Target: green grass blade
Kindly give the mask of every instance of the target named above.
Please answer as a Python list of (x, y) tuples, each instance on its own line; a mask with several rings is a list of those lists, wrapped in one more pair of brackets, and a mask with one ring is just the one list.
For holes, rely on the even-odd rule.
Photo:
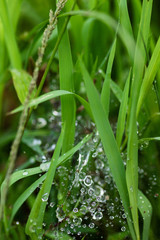
[(126, 0), (117, 0), (119, 1), (120, 13), (120, 20), (121, 24), (132, 37), (133, 35), (132, 28), (130, 20), (128, 11), (127, 2)]
[[(62, 128), (61, 134), (58, 140), (53, 156), (51, 160), (51, 163), (45, 180), (35, 201), (28, 219), (26, 226), (26, 233), (33, 239), (39, 238), (43, 233), (42, 225), (44, 217), (45, 211), (51, 188), (55, 174), (56, 169), (58, 160), (62, 146), (64, 137), (64, 128)], [(34, 229), (34, 231), (31, 230)]]
[(152, 6), (152, 0), (149, 1), (145, 0), (143, 2), (141, 18), (135, 53), (135, 56), (133, 70), (133, 78), (131, 94), (131, 98), (129, 106), (129, 123), (128, 136), (127, 155), (127, 159), (126, 176), (127, 184), (129, 195), (131, 209), (133, 221), (136, 233), (137, 239), (140, 239), (139, 227), (138, 212), (137, 203), (138, 205), (138, 143), (137, 128), (136, 117), (137, 105), (139, 94), (141, 84), (145, 65), (146, 55), (145, 46), (147, 46), (149, 33), (151, 16)]
[[(41, 96), (34, 99), (30, 101), (29, 106), (29, 107), (33, 107), (38, 105), (49, 100), (53, 99), (53, 98), (65, 95), (74, 95), (80, 102), (84, 107), (91, 118), (93, 121), (93, 116), (91, 111), (90, 106), (86, 100), (80, 96), (71, 92), (63, 90), (57, 90), (55, 91), (51, 91), (48, 93), (41, 95)], [(22, 111), (24, 107), (23, 106), (23, 105), (20, 106), (10, 112), (10, 114), (12, 114)]]
[(158, 71), (160, 67), (160, 36), (159, 38), (156, 45), (150, 61), (149, 64), (149, 65), (146, 70), (142, 85), (141, 87), (140, 94), (138, 101), (137, 112), (137, 117), (138, 115), (140, 110), (146, 96), (155, 78), (156, 74)]
[(147, 199), (143, 193), (139, 190), (138, 193), (138, 207), (140, 211), (143, 218), (143, 229), (142, 240), (148, 240), (149, 238), (149, 233), (151, 220), (152, 214), (152, 206), (148, 199)]
[(2, 21), (3, 27), (5, 30), (5, 40), (7, 48), (11, 63), (12, 67), (17, 69), (21, 69), (22, 65), (20, 53), (18, 49), (17, 43), (15, 38), (14, 31), (11, 21), (13, 20), (10, 18), (8, 9), (7, 2), (6, 0), (0, 0), (0, 16)]
[[(122, 99), (123, 92), (122, 91), (120, 87), (111, 79), (110, 80), (110, 87), (113, 93), (120, 103), (121, 103)], [(105, 74), (101, 68), (99, 71), (99, 72), (105, 79)]]
[(15, 32), (19, 16), (20, 13), (22, 0), (13, 0), (10, 2), (8, 2), (9, 6), (9, 14), (12, 20), (12, 25), (14, 29)]
[(110, 96), (110, 83), (112, 68), (115, 55), (116, 47), (116, 39), (115, 39), (112, 47), (111, 50), (109, 57), (106, 73), (105, 78), (102, 89), (101, 96), (101, 100), (102, 104), (107, 116), (108, 116), (109, 112)]
[(46, 174), (45, 174), (42, 176), (37, 180), (22, 193), (18, 198), (14, 204), (12, 210), (12, 212), (10, 220), (10, 224), (11, 224), (15, 215), (19, 209), (22, 205), (27, 199), (36, 189), (45, 179), (46, 178)]
[(118, 118), (117, 126), (116, 137), (117, 143), (119, 148), (120, 148), (125, 127), (125, 121), (127, 112), (128, 102), (129, 89), (130, 85), (131, 71), (130, 71), (124, 88), (122, 99), (119, 111)]
[(93, 82), (88, 73), (81, 58), (80, 59), (80, 66), (87, 92), (88, 97), (97, 128), (99, 132), (106, 155), (108, 159), (110, 168), (114, 179), (116, 183), (119, 193), (123, 203), (124, 208), (128, 218), (128, 222), (129, 226), (133, 239), (135, 239), (135, 237), (132, 223), (131, 222), (131, 213), (130, 213), (128, 193), (125, 176), (125, 171), (123, 163), (117, 144), (112, 130), (108, 119), (101, 103), (99, 95), (93, 83)]
[[(73, 70), (73, 65), (71, 51), (68, 33), (68, 30), (66, 30), (59, 45), (58, 51), (59, 55), (59, 63), (60, 83), (60, 89), (72, 92), (74, 91)], [(66, 126), (65, 130), (64, 141), (62, 149), (62, 153), (64, 153), (70, 149), (73, 145), (74, 141), (75, 129), (75, 103), (74, 96), (62, 96), (61, 99), (61, 105), (62, 121)], [(64, 22), (63, 19), (59, 19), (58, 26), (58, 33), (60, 33), (62, 27)]]

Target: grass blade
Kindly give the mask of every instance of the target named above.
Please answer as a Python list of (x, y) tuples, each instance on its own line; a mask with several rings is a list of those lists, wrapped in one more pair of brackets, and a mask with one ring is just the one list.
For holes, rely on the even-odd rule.
[(143, 193), (139, 190), (138, 193), (138, 207), (140, 211), (143, 218), (143, 231), (142, 240), (148, 240), (149, 238), (149, 233), (151, 220), (152, 214), (152, 206), (148, 199), (147, 199)]
[(101, 101), (107, 116), (108, 116), (109, 112), (110, 96), (110, 85), (111, 73), (114, 59), (115, 55), (116, 47), (116, 39), (115, 39), (111, 50), (108, 62), (105, 78), (102, 89), (101, 96)]
[(119, 147), (120, 148), (123, 135), (125, 127), (125, 122), (127, 111), (128, 103), (129, 87), (130, 85), (131, 71), (130, 71), (125, 85), (123, 93), (122, 100), (119, 111), (118, 118), (117, 126), (116, 137), (117, 143)]
[(10, 224), (11, 224), (15, 215), (19, 209), (22, 205), (27, 199), (36, 189), (45, 179), (46, 178), (46, 174), (45, 174), (42, 176), (37, 180), (23, 192), (20, 196), (16, 201), (13, 206), (12, 212), (10, 220)]
[[(121, 102), (123, 93), (120, 87), (111, 79), (110, 80), (110, 87), (115, 96), (118, 100), (121, 104)], [(101, 75), (105, 78), (105, 74), (101, 68), (99, 71)]]
[[(74, 91), (73, 72), (73, 65), (71, 52), (69, 38), (67, 30), (66, 30), (59, 45), (58, 51), (59, 55), (59, 63), (60, 83), (60, 89), (72, 92)], [(75, 103), (74, 96), (62, 96), (61, 99), (62, 122), (66, 125), (64, 139), (64, 143), (62, 149), (62, 153), (64, 153), (69, 150), (72, 146), (74, 142), (75, 126)], [(59, 33), (62, 27), (64, 22), (63, 19), (60, 19), (58, 23), (58, 31)]]
[(51, 160), (51, 163), (44, 182), (37, 197), (31, 210), (31, 212), (28, 219), (26, 227), (26, 232), (31, 238), (32, 239), (36, 239), (42, 236), (43, 228), (42, 230), (42, 225), (44, 217), (45, 210), (49, 196), (55, 173), (57, 165), (58, 160), (62, 146), (64, 137), (64, 128), (62, 128), (61, 134), (58, 140), (53, 156)]
[(150, 61), (149, 64), (149, 65), (146, 70), (142, 85), (141, 87), (140, 94), (138, 101), (137, 112), (137, 116), (138, 116), (140, 109), (149, 90), (153, 82), (157, 72), (159, 70), (160, 66), (160, 36), (159, 38), (156, 45)]
[(114, 179), (116, 183), (119, 193), (123, 203), (124, 208), (128, 218), (128, 223), (133, 239), (135, 239), (135, 237), (132, 223), (131, 222), (131, 215), (130, 211), (129, 204), (128, 192), (126, 183), (124, 166), (121, 157), (115, 138), (108, 119), (101, 103), (100, 98), (91, 78), (90, 77), (87, 71), (81, 58), (80, 59), (80, 66), (87, 92), (88, 97), (97, 128), (99, 132), (106, 155), (108, 159), (110, 168)]
[[(89, 115), (94, 122), (93, 117), (90, 107), (90, 106), (86, 100), (80, 96), (71, 92), (63, 90), (57, 90), (55, 91), (51, 91), (48, 93), (41, 95), (41, 96), (34, 99), (30, 101), (29, 106), (29, 107), (33, 107), (38, 105), (49, 100), (53, 99), (53, 98), (65, 95), (74, 95), (80, 102), (84, 107)], [(22, 111), (24, 107), (23, 106), (23, 105), (20, 106), (10, 112), (9, 114), (12, 114)]]
[(127, 159), (126, 176), (127, 184), (129, 195), (131, 209), (133, 221), (136, 233), (137, 239), (140, 239), (139, 227), (138, 214), (138, 210), (137, 206), (138, 202), (138, 143), (137, 128), (136, 117), (137, 105), (139, 94), (140, 89), (142, 81), (143, 73), (145, 65), (146, 55), (145, 46), (147, 46), (149, 33), (151, 16), (152, 6), (152, 0), (148, 1), (144, 0), (142, 8), (140, 25), (139, 30), (136, 47), (135, 54), (134, 64), (133, 69), (133, 78), (131, 96), (129, 107), (129, 123), (128, 136), (127, 155)]
[(20, 53), (18, 49), (17, 43), (15, 38), (14, 31), (11, 21), (8, 9), (7, 1), (5, 0), (0, 0), (0, 16), (2, 21), (3, 27), (4, 30), (5, 28), (5, 34), (4, 32), (5, 38), (5, 40), (7, 48), (11, 63), (12, 67), (17, 69), (21, 69), (22, 65)]
[(132, 27), (131, 24), (128, 11), (127, 2), (126, 0), (117, 0), (119, 1), (120, 13), (120, 18), (121, 24), (128, 33), (133, 37)]

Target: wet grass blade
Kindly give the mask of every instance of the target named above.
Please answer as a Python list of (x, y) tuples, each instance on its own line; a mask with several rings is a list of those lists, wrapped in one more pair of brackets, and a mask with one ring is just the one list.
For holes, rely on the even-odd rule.
[(143, 193), (139, 190), (138, 193), (138, 207), (141, 213), (143, 220), (143, 229), (142, 240), (148, 240), (149, 238), (149, 233), (151, 220), (152, 214), (152, 206), (148, 199), (147, 199)]
[[(68, 33), (68, 30), (66, 30), (59, 45), (58, 51), (59, 55), (59, 63), (60, 83), (60, 90), (64, 90), (72, 92), (74, 91), (73, 70), (73, 65), (71, 51)], [(73, 145), (74, 141), (75, 129), (75, 103), (74, 96), (62, 96), (61, 99), (61, 105), (62, 121), (66, 126), (65, 130), (64, 141), (62, 149), (62, 153), (64, 153), (70, 149)], [(58, 32), (60, 33), (62, 27), (64, 22), (63, 19), (59, 19), (58, 26)]]
[(63, 143), (65, 126), (64, 128), (62, 128), (61, 134), (58, 140), (53, 156), (51, 160), (50, 166), (46, 176), (46, 178), (35, 201), (28, 219), (26, 227), (26, 232), (31, 238), (32, 239), (36, 239), (42, 236), (43, 232), (42, 225), (44, 217), (46, 207), (47, 203), (50, 193), (51, 188), (54, 178), (58, 160)]
[(117, 143), (119, 148), (120, 148), (125, 127), (125, 121), (127, 112), (128, 102), (129, 89), (130, 85), (131, 71), (130, 71), (125, 85), (122, 97), (122, 99), (119, 111), (118, 118), (117, 126), (116, 137)]
[[(29, 107), (33, 107), (38, 105), (49, 100), (53, 99), (53, 98), (65, 95), (74, 95), (84, 107), (89, 115), (94, 122), (93, 117), (90, 107), (90, 106), (86, 100), (80, 96), (71, 92), (63, 90), (58, 90), (54, 91), (51, 91), (48, 93), (42, 95), (30, 101), (29, 106)], [(23, 105), (20, 106), (10, 112), (9, 114), (14, 114), (23, 110)]]
[(149, 33), (151, 16), (152, 8), (152, 0), (148, 1), (144, 0), (143, 3), (141, 15), (141, 19), (140, 23), (138, 36), (136, 46), (134, 63), (133, 70), (133, 74), (131, 90), (131, 95), (129, 107), (129, 122), (128, 135), (127, 156), (126, 177), (131, 209), (134, 227), (136, 232), (137, 240), (141, 239), (140, 238), (139, 228), (138, 211), (138, 178), (138, 146), (137, 125), (136, 118), (137, 104), (141, 85), (142, 81), (145, 64), (146, 56), (145, 46), (147, 46)]
[(156, 45), (152, 55), (151, 59), (147, 68), (145, 74), (141, 88), (140, 93), (140, 95), (138, 101), (137, 112), (137, 116), (138, 116), (140, 109), (144, 101), (145, 97), (147, 94), (155, 78), (156, 74), (158, 71), (160, 67), (160, 36), (159, 38)]
[(12, 208), (12, 212), (10, 220), (10, 224), (11, 224), (15, 215), (22, 205), (27, 199), (36, 189), (45, 179), (47, 174), (45, 174), (42, 176), (37, 180), (22, 193), (18, 198), (14, 204)]
[(80, 59), (80, 67), (81, 71), (85, 84), (88, 97), (92, 112), (94, 117), (98, 132), (99, 132), (105, 152), (109, 162), (109, 166), (111, 170), (113, 177), (118, 189), (121, 198), (123, 203), (124, 208), (128, 218), (128, 223), (133, 239), (135, 239), (135, 235), (131, 221), (131, 215), (129, 202), (128, 193), (125, 176), (125, 171), (123, 163), (117, 144), (112, 130), (108, 119), (106, 114), (101, 103), (100, 97), (96, 89), (90, 76), (89, 75), (81, 58)]
[(107, 68), (104, 81), (101, 93), (101, 100), (102, 104), (107, 116), (108, 116), (109, 112), (110, 96), (110, 87), (111, 75), (113, 64), (114, 59), (115, 55), (116, 47), (116, 39), (115, 39), (112, 47), (111, 50), (109, 57), (108, 64), (107, 63)]

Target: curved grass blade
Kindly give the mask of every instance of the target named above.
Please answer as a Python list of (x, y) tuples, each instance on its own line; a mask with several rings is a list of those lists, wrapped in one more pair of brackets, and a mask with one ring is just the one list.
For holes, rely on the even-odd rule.
[(12, 222), (15, 215), (19, 209), (22, 205), (27, 199), (36, 189), (45, 179), (47, 174), (45, 174), (42, 176), (37, 180), (23, 192), (20, 196), (16, 201), (13, 206), (12, 212), (10, 220), (10, 226)]
[(121, 144), (124, 131), (125, 127), (125, 122), (127, 111), (128, 103), (129, 87), (130, 85), (131, 71), (130, 71), (125, 85), (123, 93), (122, 100), (119, 111), (118, 118), (117, 126), (116, 137), (117, 142), (119, 149), (121, 145)]
[(114, 57), (115, 57), (116, 45), (116, 38), (115, 38), (111, 51), (109, 57), (107, 68), (104, 81), (101, 93), (101, 100), (102, 104), (107, 116), (108, 116), (109, 112), (110, 96), (110, 89), (111, 73), (113, 65)]
[(42, 225), (44, 217), (46, 207), (47, 203), (50, 193), (51, 188), (55, 174), (56, 169), (61, 149), (63, 144), (65, 128), (65, 124), (64, 127), (63, 127), (54, 152), (51, 161), (50, 166), (47, 173), (46, 178), (35, 201), (30, 213), (26, 226), (26, 232), (31, 238), (32, 239), (41, 238), (39, 237), (43, 235), (43, 229)]
[(147, 68), (145, 74), (141, 88), (140, 93), (140, 95), (138, 101), (137, 112), (137, 116), (138, 116), (140, 109), (149, 90), (159, 69), (160, 67), (160, 36), (159, 38), (156, 45), (152, 55), (151, 59)]
[[(52, 91), (48, 93), (42, 95), (30, 101), (29, 106), (30, 107), (36, 106), (42, 103), (52, 99), (56, 97), (62, 96), (65, 95), (74, 95), (81, 103), (84, 107), (91, 118), (93, 121), (93, 116), (91, 111), (90, 106), (87, 101), (80, 96), (71, 92), (63, 90), (55, 90), (57, 91)], [(10, 114), (13, 114), (23, 110), (24, 107), (22, 105), (17, 108), (11, 111)]]
[(117, 144), (112, 130), (108, 119), (101, 103), (99, 95), (96, 89), (90, 76), (87, 71), (83, 62), (81, 58), (79, 59), (80, 63), (80, 67), (81, 71), (85, 84), (89, 101), (96, 125), (99, 132), (106, 155), (108, 159), (110, 168), (114, 179), (118, 189), (120, 196), (122, 200), (125, 211), (127, 216), (129, 228), (132, 235), (133, 239), (135, 239), (135, 235), (132, 223), (131, 222), (131, 215), (129, 202), (128, 193), (125, 176), (125, 171), (123, 163)]
[(148, 199), (147, 199), (143, 193), (139, 190), (138, 193), (138, 207), (140, 211), (143, 218), (143, 229), (142, 240), (148, 240), (149, 238), (149, 233), (151, 220), (152, 214), (152, 206)]

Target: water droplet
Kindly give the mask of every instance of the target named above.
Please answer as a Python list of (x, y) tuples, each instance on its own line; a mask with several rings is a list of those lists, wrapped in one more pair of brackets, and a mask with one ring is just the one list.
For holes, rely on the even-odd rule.
[(73, 211), (75, 213), (79, 212), (78, 211), (78, 208), (74, 208)]
[(92, 177), (89, 175), (87, 175), (84, 180), (84, 183), (86, 186), (90, 186), (92, 183)]
[(53, 202), (52, 203), (51, 201), (50, 206), (52, 209), (55, 205), (55, 203)]
[(103, 217), (103, 216), (102, 212), (95, 212), (93, 216), (93, 219), (98, 220), (102, 219)]
[(46, 194), (43, 194), (42, 199), (43, 202), (47, 201), (48, 199), (49, 194), (48, 193), (44, 193)]
[(121, 229), (122, 232), (126, 231), (126, 227), (124, 226), (122, 226)]
[(79, 217), (73, 219), (73, 221), (74, 225), (77, 226), (81, 225), (82, 221), (82, 218), (77, 218)]
[(89, 226), (89, 228), (93, 229), (95, 225), (94, 223), (90, 223)]
[(88, 193), (91, 197), (92, 196), (94, 195), (94, 189), (93, 188), (89, 188)]
[(42, 118), (38, 118), (37, 121), (36, 128), (38, 129), (42, 128), (47, 125), (47, 123), (46, 119)]
[(43, 171), (48, 171), (49, 168), (51, 163), (49, 162), (47, 163), (42, 163), (40, 166), (40, 170)]
[(130, 190), (132, 193), (133, 191), (133, 187), (131, 185)]
[(104, 163), (100, 160), (96, 160), (95, 163), (97, 169), (101, 169), (102, 170), (104, 166)]
[(59, 222), (63, 221), (66, 215), (65, 214), (62, 208), (61, 207), (57, 207), (56, 212), (56, 217), (58, 218)]
[(41, 143), (41, 140), (34, 138), (36, 139), (33, 139), (32, 145), (34, 146), (39, 145), (41, 145), (42, 141)]
[(23, 172), (23, 176), (27, 176), (28, 175), (28, 171), (24, 170)]

